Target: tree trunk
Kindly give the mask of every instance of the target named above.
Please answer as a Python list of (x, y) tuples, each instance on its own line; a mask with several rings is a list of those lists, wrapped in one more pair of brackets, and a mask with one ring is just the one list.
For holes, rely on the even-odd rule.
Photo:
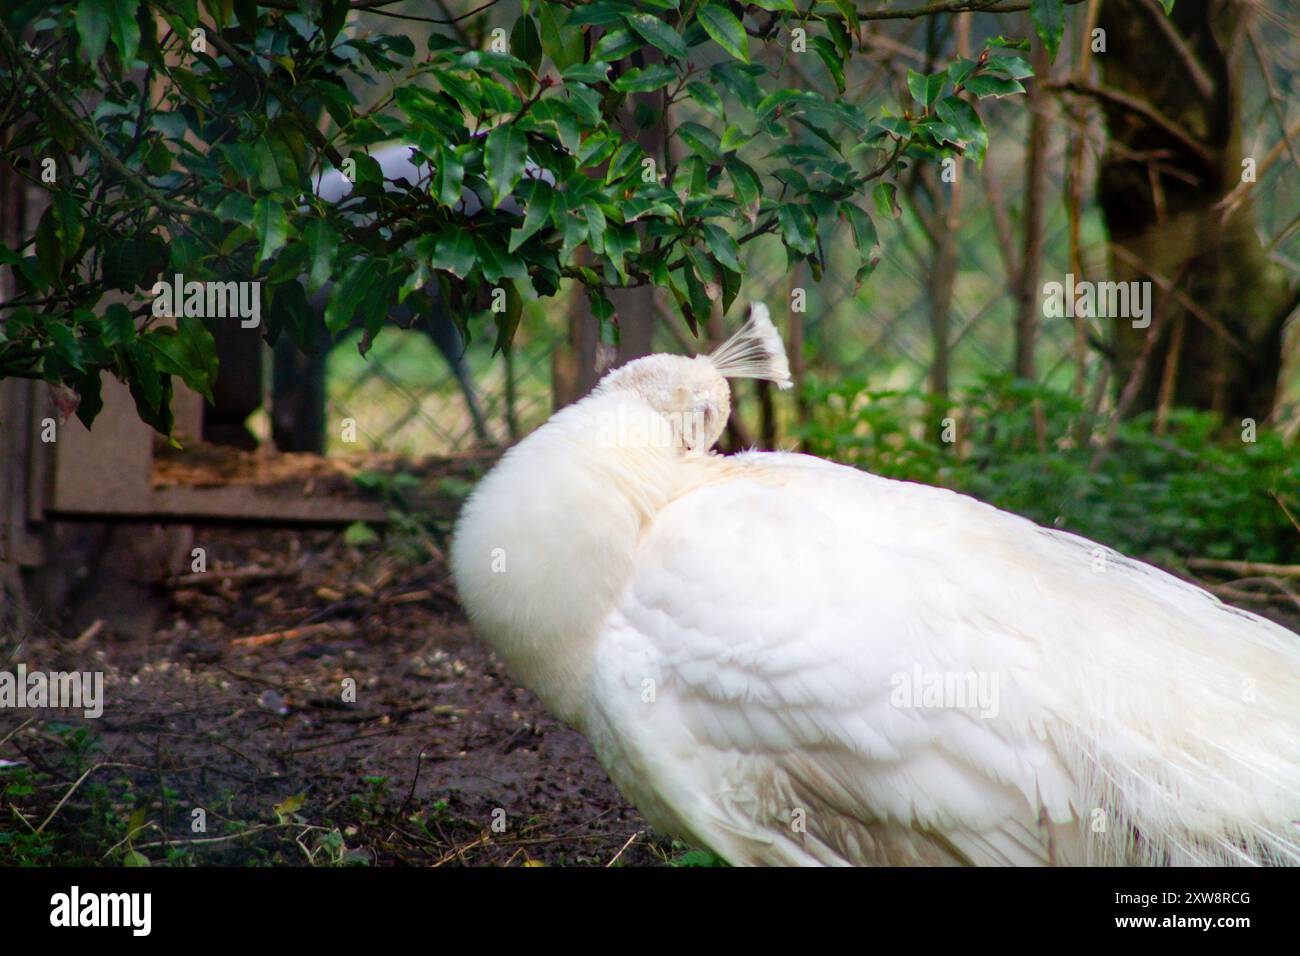
[(1112, 317), (1117, 389), (1122, 390), (1133, 375), (1147, 337), (1160, 329), (1180, 331), (1157, 340), (1129, 413), (1148, 411), (1165, 402), (1222, 412), (1230, 421), (1268, 418), (1277, 396), (1283, 326), (1296, 301), (1279, 269), (1270, 263), (1254, 229), (1250, 191), (1233, 204), (1220, 208), (1223, 198), (1242, 182), (1240, 59), (1249, 5), (1235, 0), (1179, 1), (1168, 19), (1154, 0), (1105, 0), (1098, 25), (1105, 31), (1106, 51), (1098, 54), (1104, 88), (1091, 91), (1103, 104), (1110, 140), (1099, 171), (1098, 196), (1110, 235), (1112, 280), (1153, 282), (1151, 299), (1171, 311), (1165, 322), (1138, 327), (1129, 319)]

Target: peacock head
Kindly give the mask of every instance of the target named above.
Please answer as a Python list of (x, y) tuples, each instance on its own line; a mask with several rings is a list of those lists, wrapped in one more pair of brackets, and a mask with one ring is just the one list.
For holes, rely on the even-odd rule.
[(634, 394), (652, 408), (663, 423), (645, 431), (644, 440), (658, 445), (662, 441), (685, 455), (703, 454), (714, 446), (726, 425), (731, 408), (728, 378), (756, 378), (774, 382), (781, 390), (791, 387), (789, 367), (783, 343), (765, 305), (753, 303), (746, 324), (711, 354), (692, 357), (660, 353), (635, 360), (605, 375), (594, 394), (605, 395), (622, 391)]

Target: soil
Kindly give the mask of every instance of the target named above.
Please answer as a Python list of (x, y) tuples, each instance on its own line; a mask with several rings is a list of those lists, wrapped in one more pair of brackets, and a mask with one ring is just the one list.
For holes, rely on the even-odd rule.
[[(208, 568), (174, 567), (124, 576), (119, 551), (99, 560), (100, 609), (124, 607), (127, 583), (143, 576), (158, 623), (134, 628), (95, 617), (45, 621), (0, 603), (0, 669), (103, 671), (105, 707), (98, 720), (73, 713), (0, 709), (0, 864), (451, 865), (694, 865), (714, 862), (655, 835), (612, 785), (580, 735), (552, 719), (473, 636), (454, 596), (445, 558), (447, 535), (462, 495), (491, 460), (482, 456), (420, 462), (366, 461), (364, 470), (313, 461), (261, 463), (219, 456), (174, 463), (163, 479), (212, 484), (268, 481), (333, 497), (358, 495), (360, 486), (387, 497), (391, 520), (386, 529), (289, 530), (255, 525), (159, 526), (180, 555), (196, 544), (206, 549)], [(1264, 605), (1261, 611), (1295, 628), (1294, 608)]]
[[(105, 708), (95, 721), (65, 712), (0, 710), (0, 863), (165, 864), (655, 865), (671, 861), (675, 849), (652, 832), (609, 781), (581, 736), (550, 717), (473, 636), (453, 596), (444, 558), (446, 520), (426, 524), (401, 518), (377, 540), (360, 531), (209, 527), (193, 531), (210, 558), (208, 571), (177, 573), (155, 584), (166, 609), (153, 633), (135, 638), (102, 625), (73, 638), (27, 617), (8, 647), (0, 638), (0, 670), (103, 670)], [(440, 476), (420, 474), (423, 491), (438, 487)], [(195, 830), (196, 810), (202, 810), (206, 828)]]

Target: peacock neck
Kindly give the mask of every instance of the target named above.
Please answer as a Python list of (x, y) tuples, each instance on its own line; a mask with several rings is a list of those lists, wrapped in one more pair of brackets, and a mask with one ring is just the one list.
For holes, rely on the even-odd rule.
[(627, 435), (649, 406), (623, 394), (596, 394), (564, 410), (510, 451), (480, 484), (467, 503), (453, 543), (453, 562), (463, 601), (480, 636), (490, 643), (513, 673), (521, 677), (552, 711), (573, 725), (582, 726), (594, 645), (632, 577), (638, 542), (655, 515), (672, 498), (691, 468), (677, 453)]

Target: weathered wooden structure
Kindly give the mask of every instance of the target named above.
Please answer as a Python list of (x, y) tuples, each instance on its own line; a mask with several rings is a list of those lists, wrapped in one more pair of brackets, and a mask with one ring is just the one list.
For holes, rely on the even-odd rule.
[(17, 599), (48, 617), (65, 616), (76, 626), (82, 604), (90, 615), (113, 618), (117, 627), (149, 627), (153, 619), (150, 589), (160, 578), (188, 569), (195, 525), (206, 523), (339, 524), (357, 521), (384, 522), (386, 512), (380, 503), (345, 494), (318, 479), (325, 462), (312, 456), (294, 456), (296, 468), (268, 467), (284, 457), (229, 451), (243, 467), (238, 478), (205, 466), (201, 443), (203, 401), (179, 385), (173, 405), (180, 452), (138, 419), (127, 387), (106, 375), (103, 387), (104, 408), (90, 431), (73, 415), (63, 420), (46, 383), (19, 379), (0, 381), (0, 599)]

